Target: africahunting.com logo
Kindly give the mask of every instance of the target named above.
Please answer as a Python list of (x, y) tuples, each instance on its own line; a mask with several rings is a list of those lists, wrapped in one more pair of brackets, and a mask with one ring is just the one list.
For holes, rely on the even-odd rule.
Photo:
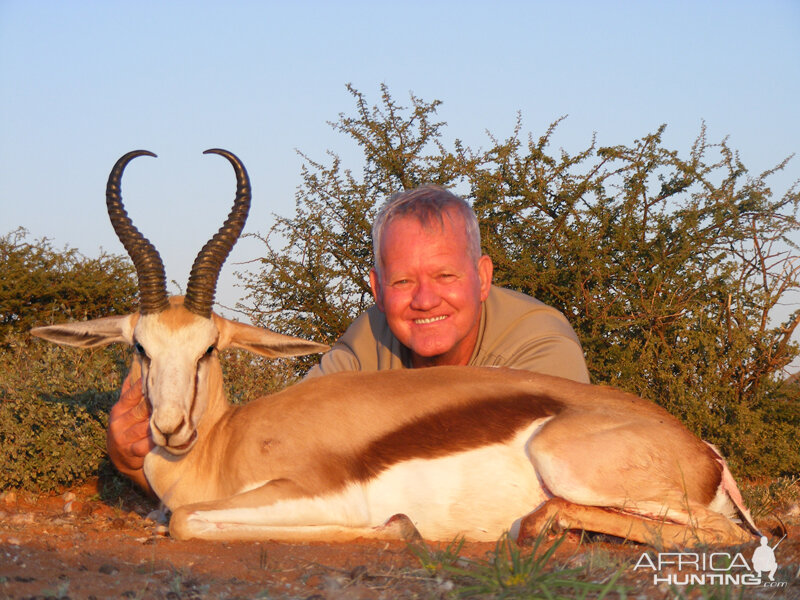
[(782, 588), (788, 586), (786, 581), (775, 581), (774, 577), (778, 567), (775, 550), (783, 539), (779, 540), (774, 546), (770, 547), (766, 537), (762, 537), (760, 545), (748, 561), (742, 553), (714, 552), (695, 553), (689, 552), (676, 552), (642, 553), (634, 567), (635, 571), (653, 571), (653, 585), (664, 584), (676, 586), (693, 585), (734, 585)]

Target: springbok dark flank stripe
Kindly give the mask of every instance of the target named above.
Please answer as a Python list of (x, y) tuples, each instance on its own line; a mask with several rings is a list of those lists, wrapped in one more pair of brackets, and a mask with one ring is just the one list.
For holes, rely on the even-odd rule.
[(368, 481), (394, 465), (413, 459), (436, 459), (489, 445), (507, 442), (522, 429), (535, 421), (558, 413), (564, 408), (561, 403), (550, 398), (521, 394), (514, 396), (485, 400), (448, 408), (418, 418), (367, 445), (363, 452), (347, 460), (350, 481)]

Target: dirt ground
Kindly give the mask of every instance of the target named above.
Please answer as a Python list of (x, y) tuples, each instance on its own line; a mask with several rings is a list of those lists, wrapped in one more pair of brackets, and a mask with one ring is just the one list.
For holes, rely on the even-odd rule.
[[(220, 598), (289, 598), (314, 599), (451, 598), (454, 584), (447, 577), (431, 575), (405, 543), (370, 541), (345, 544), (226, 543), (193, 541), (184, 542), (170, 539), (164, 526), (145, 517), (156, 506), (135, 495), (112, 506), (100, 500), (95, 485), (89, 484), (56, 496), (35, 498), (12, 492), (0, 495), (0, 598), (17, 599), (52, 598), (68, 599), (117, 598), (145, 599)], [(593, 572), (599, 577), (622, 566), (625, 571), (621, 579), (635, 598), (675, 598), (666, 585), (654, 586), (646, 575), (637, 577), (632, 566), (645, 549), (640, 546), (599, 541), (583, 542), (578, 534), (571, 534), (558, 550), (559, 565), (585, 566), (588, 560), (599, 565)], [(743, 595), (724, 596), (734, 598), (800, 598), (800, 524), (796, 520), (775, 554), (780, 567), (775, 579), (784, 583), (780, 588), (747, 589)], [(460, 556), (475, 560), (489, 559), (495, 544), (467, 543)], [(740, 550), (749, 559), (757, 543)], [(774, 519), (759, 526), (776, 528), (779, 524)], [(705, 597), (695, 591), (686, 597)]]

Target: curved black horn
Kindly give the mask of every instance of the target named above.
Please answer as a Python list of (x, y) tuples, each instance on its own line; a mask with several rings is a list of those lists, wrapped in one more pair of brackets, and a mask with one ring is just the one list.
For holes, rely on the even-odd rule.
[(126, 154), (117, 161), (109, 176), (106, 193), (107, 208), (110, 219), (116, 233), (133, 262), (137, 273), (140, 299), (140, 312), (144, 314), (160, 312), (168, 306), (165, 271), (160, 255), (155, 248), (138, 230), (132, 223), (123, 205), (121, 195), (121, 179), (124, 169), (131, 160), (139, 156), (148, 156), (157, 157), (154, 153), (143, 150), (136, 150)]
[(208, 149), (204, 154), (217, 154), (226, 158), (233, 166), (237, 181), (237, 190), (233, 206), (224, 224), (214, 236), (205, 245), (195, 259), (188, 282), (184, 305), (187, 309), (196, 314), (208, 318), (211, 314), (217, 281), (223, 264), (240, 235), (246, 221), (250, 205), (251, 193), (249, 178), (241, 161), (231, 152), (220, 149)]

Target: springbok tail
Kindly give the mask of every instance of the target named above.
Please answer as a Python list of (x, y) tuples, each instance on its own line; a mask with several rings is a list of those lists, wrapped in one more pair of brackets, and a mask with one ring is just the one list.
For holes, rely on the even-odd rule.
[(758, 536), (762, 535), (755, 524), (750, 512), (744, 502), (743, 498), (724, 458), (718, 449), (713, 445), (707, 442), (704, 442), (710, 447), (716, 456), (716, 460), (722, 466), (722, 472), (720, 484), (720, 488), (727, 496), (739, 514), (743, 523), (746, 523), (749, 529)]

